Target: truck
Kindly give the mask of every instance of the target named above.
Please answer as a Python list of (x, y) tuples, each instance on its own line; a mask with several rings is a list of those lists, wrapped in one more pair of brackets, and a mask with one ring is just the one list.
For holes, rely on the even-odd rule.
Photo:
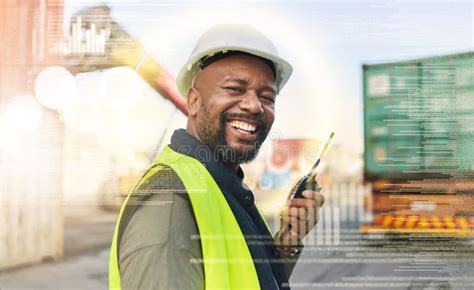
[(367, 202), (374, 217), (372, 221), (362, 224), (360, 230), (362, 234), (428, 235), (460, 237), (470, 237), (474, 235), (474, 51), (454, 54), (392, 62), (368, 64), (363, 64), (364, 156), (364, 181), (371, 184), (373, 189), (372, 200)]

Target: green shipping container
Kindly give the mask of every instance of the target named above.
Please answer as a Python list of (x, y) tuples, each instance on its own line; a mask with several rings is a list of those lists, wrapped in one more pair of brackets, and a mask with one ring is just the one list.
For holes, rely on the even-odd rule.
[(397, 62), (367, 65), (363, 66), (364, 109), (365, 175), (366, 180), (412, 180), (428, 178), (448, 178), (454, 176), (471, 176), (474, 169), (474, 52)]

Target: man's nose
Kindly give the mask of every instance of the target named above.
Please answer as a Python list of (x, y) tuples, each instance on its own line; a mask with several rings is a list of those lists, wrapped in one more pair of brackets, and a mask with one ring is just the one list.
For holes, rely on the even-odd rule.
[(256, 114), (263, 113), (263, 107), (258, 96), (255, 91), (251, 90), (248, 90), (239, 104), (241, 109), (250, 112), (248, 113)]

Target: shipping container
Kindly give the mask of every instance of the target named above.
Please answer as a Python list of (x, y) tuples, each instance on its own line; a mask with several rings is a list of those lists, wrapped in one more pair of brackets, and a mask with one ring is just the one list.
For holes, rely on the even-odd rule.
[(399, 62), (363, 65), (364, 108), (365, 180), (370, 181), (386, 180), (391, 181), (420, 180), (430, 178), (454, 178), (469, 175), (474, 169), (474, 148), (473, 144), (474, 122), (474, 52)]
[(64, 8), (63, 1), (55, 0), (32, 0), (28, 1), (0, 1), (0, 78), (0, 234), (0, 270), (2, 270), (52, 259), (62, 259), (64, 250), (63, 211), (62, 200), (63, 126), (56, 111), (43, 108), (34, 96), (35, 78), (42, 69), (49, 66), (62, 64), (62, 56), (48, 54), (48, 48), (62, 35)]
[(373, 185), (373, 198), (369, 203), (374, 205), (369, 209), (375, 218), (370, 222), (361, 226), (361, 233), (428, 234), (458, 236), (474, 236), (474, 162), (474, 52), (463, 53), (404, 61), (363, 65), (364, 141), (364, 179)]

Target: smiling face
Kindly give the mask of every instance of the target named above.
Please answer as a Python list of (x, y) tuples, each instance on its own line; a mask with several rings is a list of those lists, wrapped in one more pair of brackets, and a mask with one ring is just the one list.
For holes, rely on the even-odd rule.
[(222, 161), (232, 166), (236, 169), (239, 164), (251, 161), (256, 156), (261, 145), (268, 135), (274, 120), (274, 109), (276, 94), (276, 86), (272, 71), (268, 65), (257, 57), (246, 55), (234, 55), (219, 60), (205, 67), (196, 77), (193, 88), (188, 92), (188, 107), (189, 111), (187, 131), (217, 154)]

